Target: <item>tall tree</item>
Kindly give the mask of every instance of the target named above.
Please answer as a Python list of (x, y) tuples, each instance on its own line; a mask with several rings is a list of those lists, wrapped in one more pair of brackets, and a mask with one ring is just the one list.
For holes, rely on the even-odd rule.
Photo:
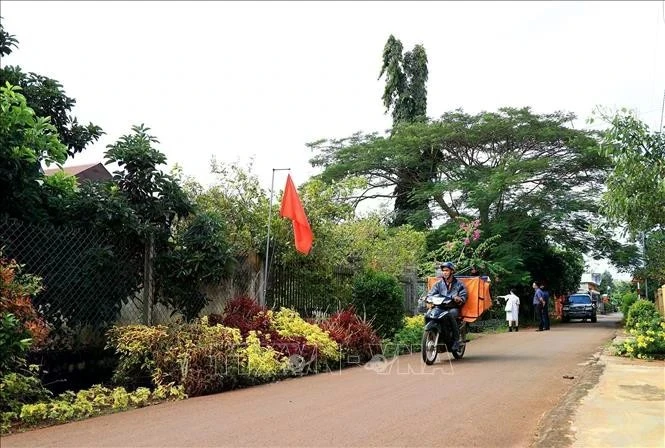
[[(393, 128), (400, 123), (404, 123), (427, 120), (427, 96), (426, 83), (428, 78), (427, 57), (424, 47), (416, 44), (412, 50), (403, 54), (403, 44), (391, 34), (386, 43), (383, 53), (383, 63), (380, 74), (379, 79), (385, 75), (386, 83), (382, 99), (387, 111), (391, 111), (393, 119)], [(432, 218), (429, 208), (428, 199), (412, 194), (418, 189), (419, 185), (428, 181), (427, 172), (422, 162), (416, 159), (411, 164), (401, 167), (397, 174), (398, 180), (395, 185), (394, 192), (395, 203), (392, 224), (396, 226), (408, 223), (421, 230), (431, 226)], [(420, 152), (420, 147), (413, 150)]]
[(413, 195), (439, 206), (433, 210), (453, 220), (460, 215), (479, 217), (482, 225), (487, 225), (493, 218), (510, 209), (541, 217), (549, 228), (573, 241), (583, 243), (582, 236), (575, 234), (588, 223), (588, 211), (593, 213), (608, 161), (596, 153), (597, 142), (592, 132), (571, 129), (565, 125), (575, 117), (562, 113), (536, 115), (528, 109), (504, 108), (495, 113), (483, 112), (476, 115), (469, 115), (460, 110), (448, 113), (434, 121), (400, 124), (391, 136), (373, 134), (334, 141), (320, 141), (310, 145), (315, 154), (310, 163), (323, 167), (322, 179), (333, 180), (354, 176), (364, 176), (369, 186), (360, 199), (390, 197), (384, 189), (399, 184), (401, 168), (419, 165), (431, 180), (419, 184)]
[[(598, 201), (604, 177), (609, 168), (609, 160), (597, 152), (598, 136), (590, 131), (572, 129), (566, 125), (574, 118), (573, 114), (559, 113), (536, 115), (528, 108), (503, 108), (498, 111), (469, 115), (460, 110), (446, 113), (438, 120), (399, 124), (391, 135), (356, 135), (340, 140), (314, 142), (309, 145), (316, 155), (309, 161), (315, 166), (324, 167), (321, 178), (328, 182), (358, 175), (366, 180), (368, 187), (354, 199), (360, 201), (371, 198), (393, 197), (387, 190), (399, 182), (402, 168), (415, 165), (421, 167), (430, 180), (419, 184), (413, 195), (429, 202), (434, 216), (455, 220), (460, 216), (480, 218), (482, 229), (491, 230), (490, 224), (502, 221), (507, 212), (534, 218), (543, 226), (552, 244), (559, 245), (598, 257), (610, 256), (614, 262), (619, 255), (624, 266), (629, 266), (635, 254), (634, 248), (622, 245), (613, 240), (597, 213)], [(512, 227), (503, 227), (506, 232), (513, 232)]]
[(610, 121), (610, 128), (605, 132), (601, 152), (610, 157), (613, 163), (613, 170), (608, 174), (606, 182), (607, 190), (603, 196), (602, 211), (617, 224), (625, 223), (629, 232), (634, 235), (640, 232), (647, 232), (659, 227), (665, 226), (665, 134), (661, 131), (651, 132), (647, 125), (630, 113), (624, 111), (609, 119), (605, 116), (606, 120)]
[(614, 288), (614, 283), (613, 278), (610, 272), (606, 270), (607, 271), (604, 271), (601, 277), (600, 287), (599, 288), (601, 293), (604, 294), (609, 294)]

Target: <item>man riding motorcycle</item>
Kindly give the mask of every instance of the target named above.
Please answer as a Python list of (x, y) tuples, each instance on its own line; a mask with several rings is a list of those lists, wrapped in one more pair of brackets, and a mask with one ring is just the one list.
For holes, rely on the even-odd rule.
[(467, 300), (467, 291), (465, 285), (454, 276), (455, 268), (453, 262), (444, 262), (440, 266), (442, 277), (428, 292), (427, 297), (438, 296), (452, 297), (454, 303), (446, 317), (449, 321), (453, 332), (453, 345), (452, 350), (455, 351), (459, 349), (459, 330), (457, 320), (460, 314), (459, 310)]

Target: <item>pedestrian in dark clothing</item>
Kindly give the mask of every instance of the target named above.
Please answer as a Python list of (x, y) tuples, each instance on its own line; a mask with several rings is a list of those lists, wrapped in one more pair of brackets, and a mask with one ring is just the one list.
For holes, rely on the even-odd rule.
[(550, 294), (548, 290), (541, 284), (541, 289), (543, 293), (543, 298), (544, 302), (543, 307), (541, 318), (542, 326), (543, 330), (550, 330), (549, 306), (550, 300)]
[(536, 310), (538, 316), (540, 320), (539, 325), (539, 329), (536, 331), (542, 331), (549, 330), (549, 319), (546, 315), (547, 311), (547, 303), (544, 291), (542, 289), (536, 282), (533, 282), (532, 286), (534, 290), (533, 304)]

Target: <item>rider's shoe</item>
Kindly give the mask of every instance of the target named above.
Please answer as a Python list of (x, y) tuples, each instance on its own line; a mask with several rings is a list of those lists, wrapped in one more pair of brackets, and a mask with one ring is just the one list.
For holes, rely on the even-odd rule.
[(455, 341), (452, 346), (452, 351), (458, 351), (460, 348), (460, 343), (459, 341)]

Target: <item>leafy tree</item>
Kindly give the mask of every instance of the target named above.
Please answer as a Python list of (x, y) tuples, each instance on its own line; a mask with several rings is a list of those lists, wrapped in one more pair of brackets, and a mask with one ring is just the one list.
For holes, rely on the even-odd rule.
[(562, 249), (554, 249), (549, 255), (550, 261), (547, 265), (549, 269), (546, 278), (550, 291), (559, 294), (564, 294), (577, 291), (580, 284), (581, 277), (584, 271), (584, 261), (582, 256), (579, 252)]
[(157, 271), (162, 279), (158, 293), (161, 302), (167, 304), (184, 315), (187, 320), (195, 318), (201, 310), (208, 302), (208, 298), (203, 291), (205, 287), (218, 284), (223, 280), (233, 275), (233, 269), (235, 265), (235, 258), (231, 251), (227, 239), (227, 234), (224, 223), (220, 216), (214, 213), (202, 212), (194, 216), (183, 229), (174, 236), (175, 241), (172, 248), (159, 257), (157, 267)]
[[(598, 151), (610, 157), (613, 163), (613, 170), (607, 177), (606, 183), (607, 189), (602, 198), (602, 211), (616, 224), (625, 223), (629, 232), (633, 234), (663, 226), (665, 222), (665, 136), (662, 132), (651, 132), (646, 124), (624, 110), (611, 118), (610, 127), (604, 134), (602, 147)], [(609, 121), (606, 114), (602, 117)]]
[[(427, 110), (427, 96), (426, 83), (428, 78), (427, 59), (426, 51), (422, 45), (415, 45), (412, 51), (403, 52), (403, 44), (391, 34), (384, 47), (383, 56), (383, 63), (379, 78), (385, 75), (386, 83), (382, 99), (387, 112), (392, 109), (393, 126), (402, 123), (426, 120)], [(396, 174), (398, 178), (395, 185), (394, 194), (395, 200), (393, 225), (397, 226), (407, 223), (412, 224), (416, 229), (421, 230), (431, 226), (432, 219), (427, 199), (412, 195), (418, 184), (428, 180), (425, 160), (402, 166)]]
[(614, 282), (614, 287), (612, 291), (612, 295), (622, 295), (631, 291), (635, 289), (631, 282), (625, 281), (616, 281), (618, 282)]
[(48, 118), (38, 117), (32, 109), (27, 105), (25, 97), (20, 93), (20, 87), (7, 84), (0, 88), (0, 197), (0, 213), (16, 217), (34, 218), (43, 217), (41, 206), (43, 201), (40, 183), (42, 179), (41, 162), (47, 165), (64, 163), (67, 155), (66, 148), (58, 139), (57, 131)]
[(590, 230), (603, 175), (609, 162), (595, 152), (597, 144), (592, 132), (572, 129), (565, 125), (575, 117), (571, 114), (556, 113), (547, 115), (535, 115), (528, 108), (520, 109), (504, 108), (495, 113), (484, 112), (470, 116), (461, 111), (447, 113), (439, 120), (398, 125), (390, 136), (359, 135), (336, 141), (321, 141), (309, 144), (315, 154), (310, 163), (324, 168), (321, 178), (325, 180), (337, 180), (352, 176), (363, 176), (369, 186), (362, 199), (392, 197), (385, 189), (397, 185), (401, 168), (427, 161), (430, 180), (418, 183), (415, 194), (432, 204), (434, 213), (455, 220), (461, 216), (479, 217), (484, 227), (505, 212), (513, 209), (541, 219), (555, 239), (579, 250), (592, 248)]
[(665, 230), (657, 230), (649, 233), (646, 242), (646, 276), (653, 281), (652, 285), (656, 286), (665, 284)]
[(609, 271), (603, 271), (599, 288), (601, 294), (607, 294), (611, 293), (611, 291), (615, 290), (613, 277)]
[[(143, 261), (146, 247), (153, 245), (158, 266), (178, 264), (176, 260), (180, 254), (168, 254), (173, 245), (172, 236), (174, 227), (179, 219), (184, 219), (194, 212), (194, 207), (174, 176), (165, 173), (157, 167), (166, 163), (166, 156), (153, 146), (159, 141), (149, 133), (150, 129), (142, 125), (132, 127), (132, 133), (123, 136), (115, 143), (107, 146), (106, 157), (108, 163), (116, 163), (121, 169), (113, 173), (113, 181), (129, 209), (124, 211), (129, 219), (125, 222), (133, 226), (125, 229), (129, 236), (125, 241), (127, 245), (126, 249), (136, 264)], [(173, 300), (160, 284), (173, 285), (184, 273), (167, 269), (156, 271), (156, 291), (163, 293), (157, 299), (172, 305)], [(194, 294), (199, 283), (190, 283), (182, 288)], [(201, 246), (192, 248), (190, 255), (199, 255), (204, 250)], [(173, 295), (182, 298), (187, 294), (181, 290)], [(145, 284), (143, 273), (139, 271), (138, 276)], [(201, 278), (206, 276), (197, 272), (192, 274)], [(212, 235), (218, 236), (217, 229), (212, 229)], [(190, 308), (185, 308), (185, 314), (192, 312)], [(161, 261), (165, 257), (170, 261)]]
[(426, 119), (427, 99), (426, 83), (428, 78), (427, 59), (426, 51), (422, 45), (415, 45), (413, 50), (403, 54), (403, 44), (392, 35), (390, 35), (385, 45), (383, 53), (383, 63), (379, 77), (386, 76), (386, 83), (382, 99), (387, 111), (392, 109), (393, 124)]
[(661, 285), (665, 284), (665, 230), (658, 229), (645, 234), (644, 242), (645, 244), (644, 253), (640, 265), (633, 270), (634, 277), (639, 280), (642, 285), (641, 290), (642, 293), (648, 294), (647, 298), (651, 300), (655, 298), (655, 290)]
[[(214, 159), (211, 164), (211, 171), (216, 177), (216, 181), (209, 188), (204, 188), (193, 179), (184, 179), (183, 184), (186, 191), (197, 206), (199, 210), (214, 213), (222, 219), (225, 224), (227, 235), (227, 240), (233, 252), (237, 256), (244, 257), (256, 254), (263, 254), (265, 250), (269, 201), (266, 191), (260, 185), (258, 177), (252, 172), (253, 162), (245, 167), (218, 162)], [(275, 206), (278, 210), (279, 204), (273, 203), (273, 229), (279, 226), (279, 220), (275, 218)]]
[[(77, 119), (72, 114), (72, 110), (76, 104), (75, 100), (65, 95), (62, 85), (57, 81), (44, 76), (33, 73), (23, 73), (19, 66), (5, 66), (0, 69), (0, 85), (4, 85), (8, 82), (13, 85), (20, 86), (27, 102), (28, 106), (34, 110), (36, 116), (50, 118), (50, 122), (55, 128), (59, 136), (59, 140), (67, 147), (69, 156), (73, 156), (91, 143), (96, 142), (103, 133), (99, 126), (90, 123), (86, 125), (79, 124)], [(18, 45), (17, 39), (8, 33), (0, 22), (0, 58), (6, 58)]]
[(193, 211), (193, 207), (183, 190), (174, 178), (158, 169), (159, 166), (166, 163), (166, 156), (152, 145), (159, 143), (155, 137), (149, 134), (150, 129), (142, 125), (132, 127), (133, 133), (122, 136), (116, 143), (108, 145), (105, 155), (108, 164), (115, 163), (122, 169), (113, 173), (113, 179), (124, 196), (138, 219), (138, 234), (145, 238), (150, 234), (155, 234), (164, 241), (169, 238), (171, 228), (177, 218), (185, 218)]
[(396, 228), (387, 228), (375, 215), (330, 227), (332, 231), (328, 250), (334, 252), (335, 262), (339, 265), (348, 265), (357, 269), (370, 269), (390, 274), (398, 278), (410, 272), (415, 273), (418, 266), (425, 255), (426, 248), (425, 239), (425, 234), (414, 229), (407, 225)]
[[(197, 289), (200, 284), (192, 280), (204, 277), (199, 270), (180, 272), (175, 267), (181, 268), (201, 263), (199, 258), (208, 246), (206, 242), (197, 245), (187, 240), (191, 250), (187, 251), (178, 246), (184, 244), (176, 233), (176, 225), (187, 217), (195, 210), (175, 177), (166, 174), (158, 168), (167, 161), (164, 154), (154, 147), (157, 141), (145, 126), (133, 126), (132, 133), (121, 137), (116, 143), (108, 145), (106, 155), (108, 164), (115, 163), (121, 168), (114, 173), (114, 180), (103, 183), (84, 183), (77, 187), (74, 194), (67, 193), (66, 180), (56, 182), (62, 194), (58, 197), (50, 196), (53, 223), (85, 227), (109, 236), (109, 243), (83, 265), (95, 268), (89, 275), (90, 281), (103, 283), (104, 276), (113, 273), (118, 279), (113, 285), (102, 288), (94, 299), (100, 308), (105, 310), (104, 316), (113, 320), (122, 303), (144, 286), (144, 268), (146, 248), (149, 244), (153, 245), (155, 257), (155, 270), (156, 300), (172, 305), (176, 303), (182, 306), (186, 314), (193, 305), (174, 299)], [(178, 289), (170, 297), (162, 284)], [(190, 255), (197, 260), (185, 260), (185, 255)], [(159, 269), (169, 265), (174, 269)]]

